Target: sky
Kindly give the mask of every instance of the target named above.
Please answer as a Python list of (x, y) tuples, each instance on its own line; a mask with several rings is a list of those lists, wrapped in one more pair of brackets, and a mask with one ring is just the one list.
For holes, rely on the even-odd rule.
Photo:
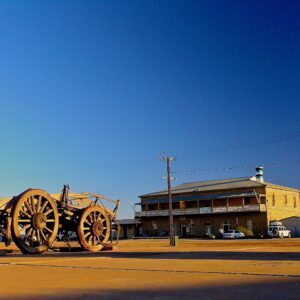
[(139, 202), (139, 195), (167, 188), (163, 177), (166, 173), (166, 162), (158, 159), (163, 153), (177, 157), (171, 167), (177, 180), (171, 183), (175, 185), (187, 182), (255, 175), (255, 165), (265, 166), (265, 181), (300, 188), (300, 91), (300, 5), (299, 1), (128, 1), (46, 1), (0, 1), (0, 196), (15, 196), (28, 188), (40, 188), (52, 193), (60, 192), (63, 184), (69, 184), (72, 191), (101, 193), (113, 199), (121, 199), (119, 218), (133, 218), (134, 203)]

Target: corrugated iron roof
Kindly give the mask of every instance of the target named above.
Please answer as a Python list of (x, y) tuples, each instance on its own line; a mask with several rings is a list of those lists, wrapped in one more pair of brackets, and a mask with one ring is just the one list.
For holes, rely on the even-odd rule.
[(139, 221), (135, 219), (121, 219), (116, 221), (121, 225), (131, 225), (140, 224), (140, 221)]
[[(261, 187), (266, 186), (266, 183), (262, 183), (255, 180), (255, 177), (240, 177), (242, 178), (237, 178), (217, 180), (201, 181), (197, 182), (185, 183), (172, 188), (172, 194), (188, 193), (199, 192), (205, 192), (223, 190), (231, 189), (248, 188)], [(157, 192), (145, 194), (138, 197), (146, 197), (163, 195), (167, 195), (167, 190), (163, 190)]]

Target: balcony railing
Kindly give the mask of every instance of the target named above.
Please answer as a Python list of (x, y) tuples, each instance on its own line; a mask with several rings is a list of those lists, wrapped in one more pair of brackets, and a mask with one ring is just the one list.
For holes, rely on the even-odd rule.
[[(252, 212), (256, 211), (265, 212), (266, 208), (265, 204), (257, 204), (253, 205), (238, 206), (214, 207), (193, 208), (181, 209), (173, 209), (172, 211), (174, 216), (179, 215), (186, 215), (209, 214), (221, 213), (242, 212)], [(147, 211), (135, 212), (135, 217), (149, 217), (168, 216), (168, 210), (149, 210), (151, 211)]]

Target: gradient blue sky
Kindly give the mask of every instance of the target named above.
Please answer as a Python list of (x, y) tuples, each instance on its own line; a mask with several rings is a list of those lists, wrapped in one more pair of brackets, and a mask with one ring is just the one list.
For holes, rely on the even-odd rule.
[[(0, 126), (1, 130), (0, 165), (0, 192), (2, 196), (12, 196), (30, 187), (42, 188), (50, 192), (58, 192), (64, 183), (69, 183), (73, 190), (99, 192), (122, 200), (120, 217), (132, 217), (133, 205), (141, 194), (162, 189), (166, 184), (161, 178), (165, 173), (165, 163), (156, 159), (163, 151), (176, 156), (178, 160), (172, 165), (173, 171), (254, 165), (299, 160), (300, 140), (299, 99), (300, 1), (0, 1)], [(300, 163), (285, 166), (265, 167), (265, 179), (276, 183), (300, 187)], [(250, 168), (221, 171), (178, 173), (176, 184), (192, 181), (254, 175), (254, 170)]]

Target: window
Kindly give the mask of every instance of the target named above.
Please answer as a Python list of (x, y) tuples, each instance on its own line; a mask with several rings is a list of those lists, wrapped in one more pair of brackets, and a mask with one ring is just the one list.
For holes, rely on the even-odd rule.
[(244, 200), (244, 204), (246, 205), (250, 205), (251, 203), (251, 198), (249, 197), (245, 197)]
[(208, 223), (206, 223), (205, 228), (205, 233), (206, 235), (210, 235), (211, 233), (211, 225)]
[(272, 199), (272, 204), (274, 207), (276, 203), (275, 194), (273, 194)]
[(158, 228), (157, 223), (156, 225), (155, 221), (152, 221), (152, 226), (154, 230), (157, 230)]
[(246, 225), (247, 223), (247, 228), (251, 230), (252, 230), (252, 220), (250, 219), (251, 220), (247, 220)]
[(149, 211), (153, 210), (157, 210), (158, 209), (158, 205), (156, 204), (148, 204), (148, 209)]
[(294, 197), (294, 208), (298, 207), (297, 206), (297, 200), (295, 195)]
[(173, 202), (172, 204), (172, 208), (175, 209), (179, 209), (179, 202)]
[(185, 208), (192, 208), (193, 207), (192, 202), (186, 202), (185, 206), (187, 207)]
[(195, 225), (193, 220), (191, 219), (189, 226), (190, 233), (191, 235), (195, 235), (196, 231)]
[(289, 196), (285, 195), (285, 206), (289, 205), (288, 204), (288, 197)]
[(221, 223), (222, 229), (225, 231), (223, 232), (227, 232), (230, 228), (231, 224), (230, 226), (230, 221), (228, 220), (226, 221), (224, 221), (222, 225)]

